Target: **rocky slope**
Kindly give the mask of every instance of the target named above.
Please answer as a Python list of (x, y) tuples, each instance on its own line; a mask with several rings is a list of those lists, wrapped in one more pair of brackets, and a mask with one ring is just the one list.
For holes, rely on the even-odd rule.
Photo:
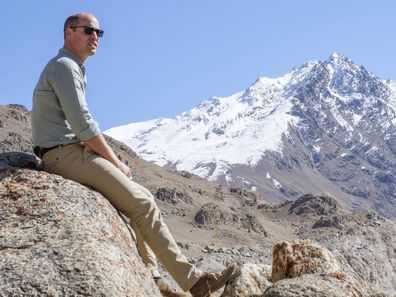
[(126, 225), (117, 212), (103, 196), (79, 184), (54, 175), (27, 169), (7, 169), (0, 172), (0, 194), (1, 198), (0, 211), (1, 216), (0, 239), (0, 296), (161, 296), (154, 283), (150, 273), (141, 261), (132, 238)]
[[(77, 183), (37, 170), (40, 168), (21, 169), (9, 166), (32, 166), (32, 156), (21, 153), (1, 153), (0, 157), (1, 169), (0, 193), (2, 200), (0, 211), (2, 222), (0, 233), (0, 296), (160, 296), (153, 282), (150, 272), (146, 269), (139, 258), (133, 240), (133, 233), (121, 217), (103, 196)], [(357, 297), (368, 296), (358, 277), (353, 270), (346, 269), (330, 251), (309, 241), (291, 243), (283, 242), (276, 244), (273, 250), (272, 270), (269, 265), (251, 264), (242, 265), (239, 275), (227, 285), (221, 297), (261, 296), (265, 297), (286, 296), (329, 296), (348, 296)]]
[(32, 152), (31, 143), (30, 115), (26, 107), (21, 105), (11, 104), (6, 106), (0, 106), (0, 152), (18, 151)]
[[(325, 196), (305, 195), (294, 201), (289, 201), (279, 204), (269, 203), (265, 195), (239, 188), (231, 188), (211, 182), (186, 172), (169, 171), (139, 158), (126, 146), (109, 138), (118, 155), (131, 165), (135, 181), (142, 184), (155, 194), (156, 199), (172, 232), (190, 261), (205, 270), (222, 268), (227, 261), (235, 260), (245, 265), (260, 263), (264, 265), (272, 265), (272, 248), (280, 240), (290, 241), (304, 239), (310, 239), (325, 246), (333, 253), (339, 253), (342, 257), (338, 260), (346, 273), (357, 276), (362, 285), (362, 290), (368, 294), (381, 291), (390, 296), (396, 292), (396, 228), (394, 223), (377, 214), (369, 212), (351, 212), (333, 198)], [(19, 119), (2, 116), (3, 126), (0, 130), (0, 143), (6, 143), (9, 147), (2, 146), (5, 151), (26, 150), (24, 143), (29, 143), (30, 136), (21, 140), (9, 136), (11, 131), (24, 135), (19, 130), (11, 128), (20, 125), (29, 132), (29, 126)], [(30, 183), (29, 178), (38, 178), (32, 187), (22, 187), (21, 192), (32, 190), (42, 176), (52, 179), (49, 175), (22, 170), (1, 176), (2, 182), (12, 183)], [(28, 117), (28, 111), (19, 106), (0, 106), (0, 114), (7, 115), (22, 111)], [(5, 220), (1, 218), (0, 241), (4, 242), (9, 239), (10, 226), (5, 227)], [(6, 199), (9, 208), (13, 205), (9, 200), (12, 194), (2, 195), (2, 199)], [(328, 284), (334, 280), (325, 278), (322, 282)], [(60, 179), (61, 183), (69, 185), (69, 181)], [(10, 192), (2, 183), (4, 192)], [(94, 222), (96, 227), (100, 227), (100, 222)], [(29, 200), (33, 203), (44, 203), (44, 202)], [(45, 189), (36, 189), (43, 194)], [(8, 249), (0, 249), (1, 254)], [(89, 194), (90, 199), (96, 195)], [(58, 262), (52, 264), (55, 268), (61, 257)], [(117, 225), (122, 223), (117, 219)], [(6, 217), (1, 214), (0, 218)]]
[(351, 209), (369, 209), (374, 210), (389, 218), (396, 218), (395, 170), (396, 166), (395, 134), (396, 128), (396, 81), (381, 79), (342, 55), (335, 53), (324, 61), (310, 61), (279, 78), (261, 77), (245, 90), (225, 98), (214, 97), (204, 101), (196, 107), (172, 119), (159, 119), (117, 127), (106, 131), (112, 136), (126, 143), (142, 157), (159, 165), (191, 172), (208, 179), (233, 187), (244, 187), (261, 193), (269, 200), (278, 202), (287, 199), (294, 199), (305, 193), (325, 194), (336, 197)]

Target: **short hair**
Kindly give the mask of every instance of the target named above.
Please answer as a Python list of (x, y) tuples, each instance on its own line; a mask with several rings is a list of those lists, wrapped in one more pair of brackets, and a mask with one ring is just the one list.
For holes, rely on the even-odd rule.
[(77, 25), (80, 19), (81, 15), (81, 13), (77, 13), (77, 14), (72, 15), (67, 18), (64, 24), (64, 30), (63, 28), (64, 34), (64, 38), (66, 38), (66, 29), (69, 27)]

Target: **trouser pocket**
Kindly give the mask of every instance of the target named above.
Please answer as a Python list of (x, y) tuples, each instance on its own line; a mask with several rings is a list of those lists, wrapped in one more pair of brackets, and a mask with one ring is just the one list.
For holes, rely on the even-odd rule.
[(79, 144), (71, 144), (69, 145), (61, 146), (52, 150), (48, 152), (43, 156), (44, 170), (50, 173), (58, 174), (66, 177), (66, 172), (73, 168), (77, 168), (82, 162), (83, 150), (83, 146)]

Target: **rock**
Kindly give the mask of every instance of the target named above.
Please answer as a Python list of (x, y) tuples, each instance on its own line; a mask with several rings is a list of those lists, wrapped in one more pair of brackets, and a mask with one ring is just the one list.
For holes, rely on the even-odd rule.
[(23, 168), (37, 169), (41, 169), (40, 160), (34, 155), (30, 153), (20, 152), (6, 152), (4, 153), (0, 153), (0, 170), (4, 170), (4, 169), (12, 167)]
[(202, 250), (202, 252), (207, 253), (212, 253), (216, 251), (216, 248), (212, 246), (205, 246)]
[(243, 205), (247, 205), (251, 206), (256, 205), (261, 198), (262, 197), (258, 194), (252, 191), (248, 190), (238, 187), (234, 188), (229, 188), (229, 190), (230, 192), (235, 194), (239, 197), (244, 201)]
[(217, 225), (224, 225), (238, 227), (251, 231), (267, 236), (267, 233), (263, 226), (256, 216), (251, 214), (233, 211), (233, 212), (226, 210), (220, 206), (214, 203), (210, 202), (211, 203), (204, 204), (201, 208), (196, 214), (194, 218), (195, 223), (202, 225), (212, 224)]
[(191, 172), (183, 171), (176, 171), (176, 175), (177, 174), (185, 178), (190, 179), (192, 178), (193, 174), (189, 173)]
[(7, 169), (0, 172), (0, 296), (149, 296), (161, 296), (154, 283), (150, 273), (141, 261), (129, 229), (117, 212), (102, 195), (79, 184), (45, 172), (22, 169)]
[(344, 277), (343, 275), (331, 274), (306, 274), (297, 278), (280, 280), (266, 290), (262, 297), (363, 297), (365, 294), (359, 283), (355, 283), (354, 281)]
[(180, 248), (188, 250), (192, 247), (192, 244), (190, 243), (177, 242), (177, 244)]
[(379, 292), (376, 292), (372, 293), (368, 296), (371, 297), (396, 297), (396, 293), (389, 293)]
[(192, 203), (192, 198), (186, 193), (174, 188), (160, 187), (155, 194), (155, 197), (161, 201), (174, 205), (178, 204), (181, 200), (187, 203)]
[(284, 241), (276, 244), (273, 249), (272, 281), (275, 282), (282, 279), (289, 278), (294, 278), (304, 274), (325, 273), (331, 273), (340, 271), (340, 266), (338, 262), (331, 252), (325, 248), (307, 240), (308, 241), (295, 242), (291, 243)]
[[(396, 231), (394, 224), (387, 226), (390, 222), (384, 221), (384, 228), (381, 233), (377, 233), (375, 228), (368, 228), (364, 226), (359, 228), (354, 232), (358, 233), (354, 236), (342, 235), (338, 238), (330, 237), (327, 242), (324, 242), (330, 249), (339, 251), (339, 255), (337, 255), (337, 259), (343, 270), (349, 274), (355, 273), (358, 278), (367, 292), (375, 292), (394, 293), (389, 296), (395, 297), (396, 287), (396, 258), (395, 241)], [(366, 216), (361, 216), (359, 223), (362, 222), (365, 226), (364, 217)]]
[(335, 213), (342, 208), (336, 199), (330, 197), (324, 196), (315, 196), (308, 194), (303, 196), (298, 199), (290, 206), (289, 210), (289, 214), (302, 215), (302, 214), (325, 215), (330, 215)]
[(13, 118), (19, 121), (26, 123), (30, 120), (30, 113), (28, 109), (24, 106), (19, 104), (6, 104), (7, 108), (9, 108), (8, 115)]
[(20, 105), (14, 104), (10, 104), (5, 106), (0, 104), (0, 117), (1, 121), (0, 138), (0, 152), (19, 151), (31, 152), (32, 148), (31, 141), (30, 114), (26, 107)]
[(343, 228), (342, 219), (340, 216), (334, 215), (336, 216), (326, 217), (322, 217), (317, 221), (314, 224), (312, 228), (314, 229), (318, 228), (329, 227), (334, 227), (337, 229), (342, 230)]
[(261, 223), (255, 215), (249, 214), (245, 214), (240, 217), (240, 222), (241, 226), (249, 231), (253, 231), (257, 233), (261, 234), (265, 236), (268, 236), (268, 234)]
[(195, 257), (190, 259), (189, 262), (189, 263), (194, 264), (200, 262), (201, 262), (206, 258), (202, 256), (200, 257)]
[(245, 297), (262, 296), (265, 290), (272, 285), (271, 278), (271, 266), (263, 264), (248, 263), (241, 266), (239, 276), (231, 281), (227, 284), (221, 297)]

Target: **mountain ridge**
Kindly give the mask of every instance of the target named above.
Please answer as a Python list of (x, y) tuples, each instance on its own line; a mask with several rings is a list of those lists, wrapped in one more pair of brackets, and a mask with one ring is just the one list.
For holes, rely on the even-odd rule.
[(203, 101), (197, 106), (172, 119), (157, 119), (113, 128), (104, 132), (130, 146), (141, 157), (158, 165), (191, 172), (209, 180), (221, 182), (230, 186), (243, 186), (267, 195), (274, 201), (279, 201), (309, 192), (339, 196), (351, 208), (372, 208), (391, 218), (396, 216), (396, 189), (393, 184), (396, 167), (396, 153), (394, 136), (396, 120), (396, 90), (394, 81), (380, 79), (347, 57), (334, 52), (326, 61), (312, 60), (278, 78), (260, 77), (245, 90), (224, 98), (214, 97)]

